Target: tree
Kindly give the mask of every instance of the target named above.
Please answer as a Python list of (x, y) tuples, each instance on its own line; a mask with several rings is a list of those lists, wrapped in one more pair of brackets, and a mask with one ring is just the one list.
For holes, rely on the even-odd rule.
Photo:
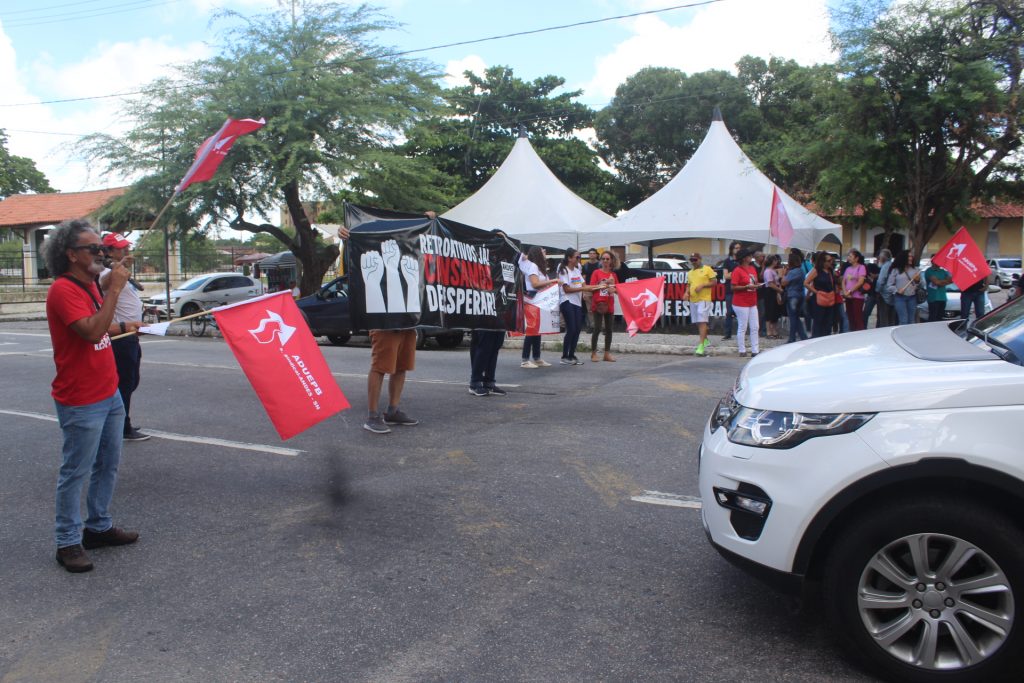
[(0, 127), (0, 200), (12, 195), (30, 192), (54, 192), (44, 174), (37, 169), (34, 162), (28, 158), (10, 154), (7, 147), (8, 141), (6, 131)]
[(914, 256), (918, 256), (940, 226), (969, 213), (971, 200), (988, 194), (992, 181), (1011, 172), (1012, 156), (1021, 144), (1022, 105), (1021, 74), (1024, 63), (1024, 5), (1006, 0), (977, 0), (956, 4), (930, 0), (913, 0), (882, 8), (851, 4), (844, 12), (834, 38), (841, 51), (842, 91), (835, 116), (824, 122), (822, 155), (830, 159), (830, 170), (821, 176), (820, 195), (828, 206), (872, 205), (875, 201), (906, 218)]
[(671, 179), (691, 157), (705, 136), (715, 106), (719, 106), (730, 129), (740, 142), (756, 138), (762, 124), (760, 115), (740, 80), (727, 72), (714, 70), (688, 75), (676, 69), (664, 67), (648, 67), (637, 72), (618, 87), (611, 103), (597, 114), (595, 123), (601, 157), (615, 169), (632, 191), (631, 204), (646, 199)]
[[(236, 23), (226, 31), (219, 55), (181, 67), (182, 83), (161, 80), (150, 86), (147, 98), (128, 104), (126, 113), (137, 125), (122, 140), (94, 134), (79, 146), (86, 157), (101, 163), (108, 173), (146, 176), (112, 206), (111, 213), (124, 219), (138, 218), (140, 207), (151, 213), (161, 206), (190, 164), (197, 145), (220, 127), (226, 117), (266, 117), (267, 126), (238, 140), (213, 180), (190, 186), (169, 210), (169, 219), (183, 231), (223, 223), (240, 230), (272, 235), (291, 251), (302, 266), (300, 289), (307, 294), (316, 288), (339, 253), (337, 246), (324, 240), (313, 227), (303, 201), (327, 198), (345, 185), (388, 170), (392, 156), (380, 153), (400, 139), (405, 129), (436, 109), (436, 72), (426, 63), (394, 56), (372, 41), (374, 34), (395, 25), (371, 8), (295, 0), (288, 6), (250, 19), (228, 11), (218, 16)], [(273, 216), (283, 202), (295, 227), (294, 236), (269, 222), (253, 221), (252, 216)]]
[[(597, 154), (573, 134), (592, 126), (594, 113), (588, 106), (575, 101), (582, 91), (571, 91), (553, 94), (566, 83), (562, 77), (548, 75), (527, 82), (517, 77), (508, 66), (494, 66), (481, 75), (464, 72), (469, 84), (444, 90), (442, 96), (447, 106), (438, 115), (419, 123), (410, 130), (408, 141), (396, 151), (408, 159), (429, 163), (438, 176), (447, 179), (441, 196), (431, 206), (417, 206), (407, 201), (405, 205), (421, 209), (451, 207), (476, 191), (486, 183), (511, 151), (521, 127), (526, 131), (534, 148), (557, 177), (581, 197), (611, 213), (623, 207), (621, 185), (613, 175), (599, 167)], [(387, 189), (367, 187), (379, 195)]]

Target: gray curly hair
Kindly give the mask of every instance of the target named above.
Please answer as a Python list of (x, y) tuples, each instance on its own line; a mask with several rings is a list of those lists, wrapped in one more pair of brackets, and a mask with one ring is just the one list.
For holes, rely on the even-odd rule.
[(70, 263), (66, 251), (78, 244), (80, 234), (87, 231), (91, 231), (99, 235), (95, 228), (86, 219), (76, 219), (63, 222), (55, 229), (49, 233), (42, 246), (42, 255), (51, 277), (58, 277), (70, 270)]

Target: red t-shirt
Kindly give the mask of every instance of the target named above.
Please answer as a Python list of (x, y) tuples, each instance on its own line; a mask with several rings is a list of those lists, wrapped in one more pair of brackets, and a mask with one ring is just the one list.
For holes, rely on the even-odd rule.
[(737, 285), (741, 286), (753, 283), (757, 284), (757, 270), (751, 265), (746, 266), (738, 266), (732, 271), (731, 278), (733, 289), (733, 306), (746, 307), (757, 306), (757, 289), (747, 290), (737, 290)]
[[(598, 302), (603, 301), (608, 302), (608, 313), (614, 313), (615, 309), (615, 295), (606, 292), (602, 290), (597, 290), (592, 293), (592, 311), (596, 312), (596, 306)], [(610, 278), (614, 280), (615, 284), (619, 283), (617, 275), (614, 271), (606, 273), (599, 268), (592, 273), (589, 284), (594, 285), (600, 284), (602, 280), (605, 280)]]
[[(118, 376), (109, 336), (105, 335), (99, 343), (94, 344), (81, 337), (71, 329), (71, 323), (96, 314), (97, 308), (84, 289), (65, 277), (58, 277), (48, 290), (46, 301), (46, 311), (57, 373), (52, 383), (52, 397), (62, 405), (77, 406), (86, 405), (110, 398), (118, 387)], [(95, 283), (91, 283), (87, 286), (97, 301), (102, 304), (103, 299)]]

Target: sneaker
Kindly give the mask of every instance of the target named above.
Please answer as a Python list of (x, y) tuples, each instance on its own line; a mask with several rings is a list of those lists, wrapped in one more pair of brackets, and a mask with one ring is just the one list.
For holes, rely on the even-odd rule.
[(393, 411), (385, 411), (383, 419), (384, 423), (390, 425), (394, 425), (413, 426), (419, 424), (419, 420), (410, 417), (398, 408)]
[(521, 368), (533, 369), (541, 367), (530, 360), (526, 360), (521, 362)]
[(469, 393), (474, 396), (480, 397), (487, 396), (489, 392), (488, 389), (481, 387), (469, 387)]
[(92, 549), (107, 546), (117, 546), (126, 545), (134, 543), (138, 540), (139, 536), (138, 532), (132, 531), (126, 531), (116, 527), (112, 527), (105, 532), (96, 532), (87, 528), (83, 530), (82, 546), (86, 549)]
[(694, 352), (695, 355), (700, 356), (704, 356), (705, 354), (706, 340), (699, 343)]
[(536, 359), (532, 362), (538, 367), (549, 367), (552, 365), (542, 359)]
[(69, 572), (74, 573), (80, 573), (87, 572), (93, 569), (93, 565), (81, 544), (57, 548), (56, 553), (56, 561)]
[(759, 353), (760, 352), (751, 352), (750, 355), (751, 359), (752, 358), (756, 357)]
[(124, 441), (142, 441), (150, 439), (152, 435), (145, 434), (138, 429), (133, 427), (124, 433), (123, 438)]
[(560, 364), (565, 365), (573, 365), (576, 363), (570, 358), (566, 358), (562, 357), (559, 361)]
[(573, 356), (572, 360), (574, 365), (584, 365), (584, 362)]
[(486, 388), (487, 392), (491, 395), (502, 396), (506, 396), (507, 392), (503, 389), (496, 386)]
[(386, 425), (382, 416), (378, 414), (369, 416), (363, 426), (363, 428), (371, 432), (379, 434), (389, 433), (392, 430)]

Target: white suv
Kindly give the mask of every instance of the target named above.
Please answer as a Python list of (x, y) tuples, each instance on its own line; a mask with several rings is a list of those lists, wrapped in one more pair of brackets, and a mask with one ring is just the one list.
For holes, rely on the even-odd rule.
[(893, 681), (946, 682), (1020, 680), (1024, 662), (1024, 298), (1000, 307), (974, 324), (940, 322), (869, 330), (790, 344), (759, 355), (743, 368), (735, 388), (718, 404), (703, 434), (699, 475), (703, 521), (710, 540), (725, 557), (788, 589), (818, 588), (830, 624), (845, 646), (875, 672)]
[[(210, 273), (193, 277), (170, 292), (172, 315), (176, 318), (220, 305), (244, 300), (262, 294), (262, 284), (253, 278), (237, 273)], [(165, 316), (166, 312), (166, 294), (162, 291), (146, 300), (147, 304), (157, 307)]]

